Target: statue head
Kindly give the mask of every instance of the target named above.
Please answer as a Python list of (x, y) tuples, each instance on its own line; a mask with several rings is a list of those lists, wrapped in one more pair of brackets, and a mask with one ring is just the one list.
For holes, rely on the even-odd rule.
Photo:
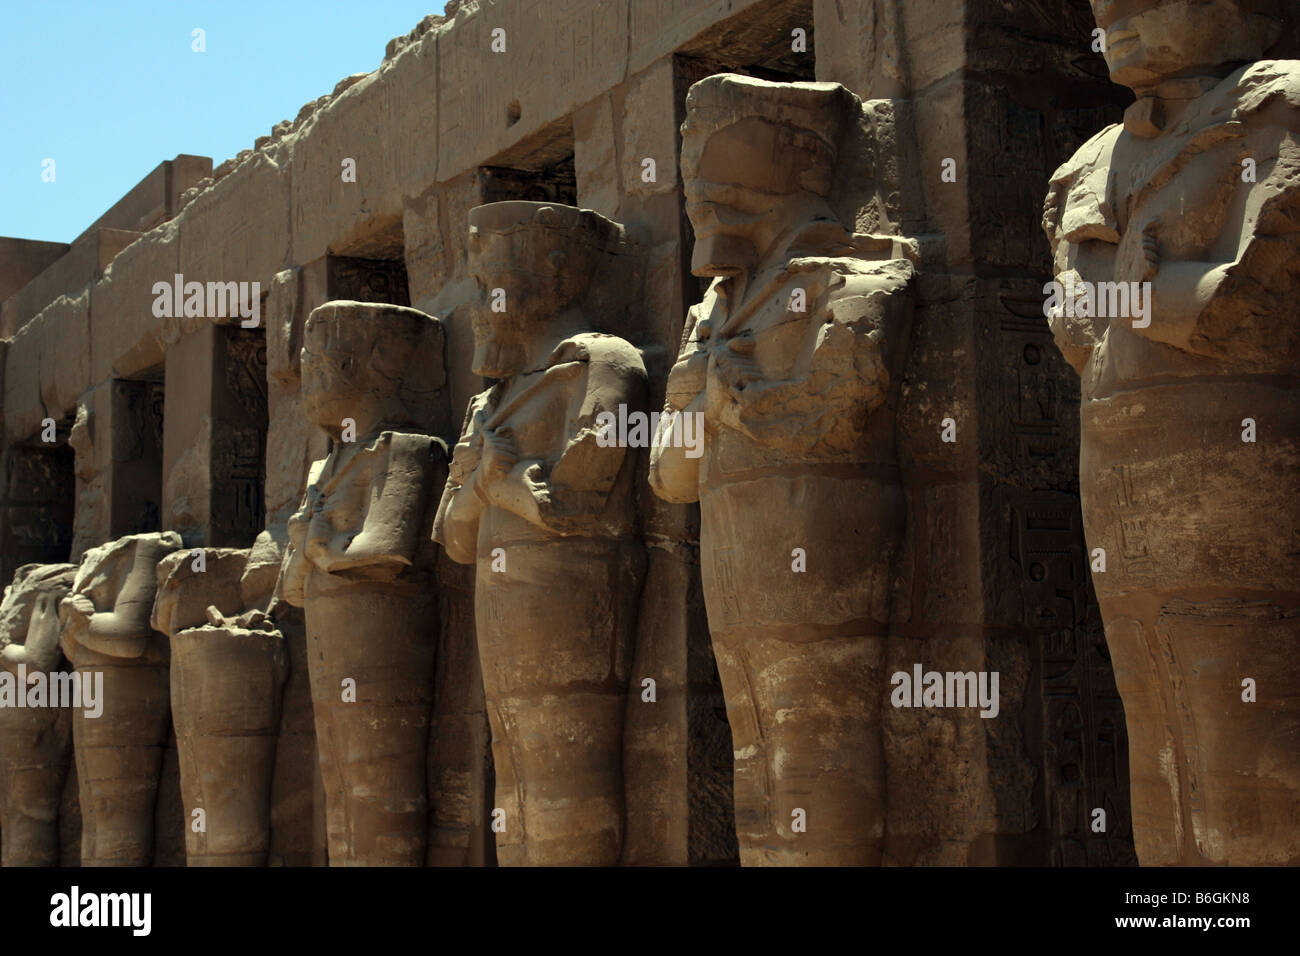
[(681, 161), (687, 211), (696, 235), (692, 271), (700, 276), (731, 275), (753, 266), (764, 250), (757, 247), (761, 226), (790, 216), (792, 207), (802, 204), (821, 208), (831, 192), (841, 133), (852, 110), (861, 110), (858, 98), (838, 83), (775, 83), (733, 74), (714, 74), (694, 84), (687, 94)]
[(475, 337), (474, 373), (491, 378), (508, 378), (524, 370), (529, 344), (542, 338), (553, 324), (584, 299), (595, 275), (614, 258), (627, 254), (624, 227), (591, 210), (543, 202), (507, 201), (477, 206), (470, 211), (469, 269), (484, 296), (472, 317)]
[(378, 425), (421, 426), (426, 415), (422, 407), (443, 385), (441, 326), (433, 317), (414, 309), (396, 305), (339, 300), (323, 304), (311, 312), (304, 326), (301, 360), (303, 409), (308, 420), (338, 440), (346, 418), (355, 421), (358, 439)]
[(1164, 80), (1195, 76), (1223, 76), (1241, 64), (1262, 58), (1264, 51), (1276, 41), (1281, 31), (1282, 0), (1090, 0), (1097, 24), (1105, 33), (1104, 55), (1113, 81), (1141, 93)]

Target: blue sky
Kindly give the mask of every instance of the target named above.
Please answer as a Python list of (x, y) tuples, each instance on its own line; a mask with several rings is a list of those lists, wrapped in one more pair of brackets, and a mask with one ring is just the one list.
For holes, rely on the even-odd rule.
[[(303, 104), (332, 90), (338, 79), (380, 66), (388, 39), (409, 32), (426, 14), (443, 12), (444, 0), (261, 0), (0, 0), (0, 235), (69, 243), (159, 163), (183, 152), (211, 157), (215, 165), (248, 147), (280, 120), (293, 119)], [(206, 53), (192, 52), (192, 29), (206, 30)], [(54, 183), (42, 181), (43, 160), (54, 158)]]

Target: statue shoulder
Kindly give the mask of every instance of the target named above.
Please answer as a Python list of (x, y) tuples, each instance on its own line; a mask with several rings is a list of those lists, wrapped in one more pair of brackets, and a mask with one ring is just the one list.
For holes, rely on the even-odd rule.
[(642, 355), (639, 349), (620, 337), (609, 333), (587, 332), (569, 337), (554, 350), (549, 364), (556, 365), (565, 362), (584, 362), (594, 367), (617, 370), (644, 378), (646, 374)]
[[(1300, 60), (1265, 60), (1256, 62), (1242, 69), (1235, 85), (1231, 87), (1233, 119), (1244, 120), (1281, 100), (1289, 110), (1300, 111)], [(1295, 119), (1288, 126), (1296, 130)]]
[(826, 290), (821, 301), (826, 308), (839, 315), (851, 303), (860, 303), (865, 297), (880, 293), (891, 294), (905, 290), (916, 275), (916, 268), (908, 257), (878, 258), (842, 255), (828, 258), (810, 257), (792, 261), (787, 284), (793, 283)]
[(1109, 167), (1111, 154), (1118, 139), (1123, 131), (1123, 123), (1112, 123), (1099, 131), (1082, 144), (1053, 174), (1049, 181), (1052, 186), (1077, 180), (1080, 176), (1088, 174), (1099, 165)]
[(836, 260), (835, 265), (837, 280), (831, 287), (830, 300), (858, 296), (878, 291), (891, 292), (902, 291), (917, 275), (915, 264), (908, 258), (896, 257), (885, 259), (860, 259)]
[(1042, 224), (1053, 249), (1062, 241), (1077, 243), (1091, 238), (1114, 243), (1119, 241), (1118, 225), (1108, 193), (1111, 158), (1115, 144), (1123, 130), (1122, 124), (1112, 124), (1090, 138), (1052, 175), (1044, 206)]

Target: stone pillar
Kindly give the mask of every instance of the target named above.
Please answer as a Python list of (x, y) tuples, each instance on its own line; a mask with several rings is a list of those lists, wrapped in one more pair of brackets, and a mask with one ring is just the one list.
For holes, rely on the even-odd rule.
[(509, 201), (478, 206), (470, 212), (471, 270), (495, 302), (482, 302), (474, 319), (476, 345), (473, 370), (500, 383), (471, 400), (435, 527), (435, 536), (455, 562), (476, 564), (475, 605), (478, 650), (493, 732), (496, 804), (492, 813), (499, 862), (509, 864), (615, 864), (621, 857), (625, 820), (623, 733), (635, 623), (644, 559), (632, 522), (631, 495), (635, 457), (622, 442), (597, 437), (601, 416), (644, 412), (645, 375), (639, 354), (624, 339), (592, 331), (616, 315), (601, 298), (606, 289), (625, 286), (634, 260), (621, 226), (587, 210), (538, 202)]
[(159, 529), (162, 499), (164, 398), (162, 382), (112, 379), (86, 392), (79, 401), (68, 444), (75, 450), (76, 508), (72, 556), (76, 561), (91, 547), (123, 535), (151, 531)]
[(1168, 1), (1144, 4), (1093, 3), (1112, 80), (1137, 94), (1122, 119), (1091, 138), (1052, 175), (1043, 216), (1057, 278), (1046, 307), (1059, 345), (1082, 379), (1080, 479), (1091, 566), (1131, 738), (1133, 832), (1141, 865), (1281, 865), (1300, 863), (1300, 751), (1300, 708), (1293, 688), (1300, 677), (1300, 570), (1294, 541), (1300, 538), (1300, 337), (1294, 319), (1300, 192), (1296, 180), (1300, 63), (1265, 58), (1293, 18), (1293, 4), (1220, 0), (1195, 6)]
[[(817, 79), (841, 82), (865, 98), (890, 97), (898, 134), (877, 159), (890, 217), (921, 241), (919, 300), (899, 411), (899, 452), (908, 503), (908, 532), (887, 670), (999, 671), (1001, 705), (997, 718), (981, 719), (975, 711), (888, 708), (885, 716), (890, 806), (885, 860), (901, 864), (1123, 864), (1132, 862), (1124, 723), (1110, 663), (1101, 648), (1099, 612), (1088, 578), (1078, 498), (1074, 413), (1078, 385), (1054, 346), (1042, 310), (1045, 252), (1034, 236), (1042, 205), (1033, 186), (1117, 108), (1118, 98), (1101, 80), (1085, 4), (1009, 10), (977, 0), (949, 0), (925, 5), (885, 0), (852, 5), (815, 0)], [(1094, 833), (1090, 825), (1094, 808), (1106, 809), (1108, 830)], [(947, 418), (956, 441), (942, 441)]]
[[(440, 560), (437, 569), (443, 624), (439, 639), (435, 712), (430, 733), (430, 864), (485, 865), (495, 860), (494, 835), (490, 829), (494, 790), (490, 735), (475, 633), (474, 600), (474, 567)], [(485, 386), (482, 378), (471, 371), (474, 342), (469, 311), (479, 292), (467, 272), (468, 211), (483, 202), (483, 179), (472, 169), (447, 182), (437, 183), (405, 204), (403, 233), (412, 304), (439, 319), (444, 327), (450, 416), (438, 433), (453, 444), (457, 425), (471, 398)]]
[[(302, 412), (300, 357), (303, 326), (312, 309), (331, 299), (407, 303), (406, 272), (399, 262), (327, 256), (279, 273), (272, 280), (265, 308), (268, 424), (265, 494), (266, 537), (280, 555), (287, 544), (287, 520), (298, 506), (311, 463), (324, 457), (328, 451), (325, 435), (309, 425)], [(281, 602), (276, 608), (276, 622), (285, 639), (290, 665), (284, 696), (272, 808), (272, 865), (325, 865), (327, 854), (324, 811), (308, 676), (305, 627), (300, 609)]]
[[(625, 750), (628, 820), (623, 862), (633, 865), (717, 864), (736, 859), (732, 798), (731, 740), (711, 646), (699, 578), (699, 506), (665, 503), (642, 484), (637, 496), (647, 551), (646, 579), (637, 616), (638, 634), (632, 676), (635, 689), (648, 677), (656, 682), (654, 703), (629, 693)], [(699, 286), (689, 273), (690, 233), (681, 213), (684, 202), (677, 166), (678, 128), (684, 117), (685, 89), (699, 77), (694, 62), (666, 56), (574, 113), (578, 204), (623, 222), (645, 252), (640, 289), (620, 331), (643, 350), (649, 377), (648, 407), (662, 407), (664, 382), (679, 347), (687, 305)], [(646, 457), (641, 449), (638, 479), (644, 482)]]

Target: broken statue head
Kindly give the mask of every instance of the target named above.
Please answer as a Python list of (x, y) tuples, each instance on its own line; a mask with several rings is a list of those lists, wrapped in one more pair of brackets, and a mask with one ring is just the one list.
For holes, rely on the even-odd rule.
[(536, 345), (584, 326), (583, 308), (597, 275), (605, 272), (610, 263), (627, 254), (623, 227), (590, 210), (542, 202), (510, 201), (481, 205), (470, 210), (470, 268), (483, 297), (473, 316), (475, 343), (472, 371), (487, 378), (504, 379), (534, 366), (548, 356), (534, 354)]

